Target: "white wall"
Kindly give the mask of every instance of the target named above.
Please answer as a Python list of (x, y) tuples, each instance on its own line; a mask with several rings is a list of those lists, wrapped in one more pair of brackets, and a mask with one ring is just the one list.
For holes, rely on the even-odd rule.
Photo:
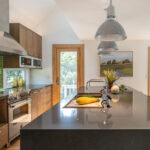
[(43, 59), (43, 69), (41, 70), (32, 70), (31, 73), (31, 83), (34, 84), (43, 84), (52, 83), (52, 44), (77, 44), (81, 43), (77, 36), (75, 34), (67, 20), (60, 10), (55, 4), (53, 7), (53, 8), (49, 13), (49, 14), (38, 27), (34, 30), (43, 36), (43, 45), (42, 50), (43, 48), (43, 56), (42, 61)]
[[(134, 88), (138, 90), (143, 92), (143, 93), (147, 94), (147, 89), (148, 83), (147, 85), (148, 79), (148, 48), (150, 45), (150, 40), (145, 41), (139, 40), (141, 41), (131, 40), (127, 40), (118, 43), (119, 49), (125, 51), (133, 51), (133, 68), (134, 70), (133, 77), (126, 77), (119, 79), (118, 84), (124, 84)], [(96, 54), (98, 53), (97, 46), (100, 43), (94, 40), (87, 40), (82, 42), (85, 44), (85, 80), (88, 81), (89, 79), (96, 78), (100, 78), (100, 73), (99, 75), (100, 69), (100, 57)]]
[[(56, 4), (55, 4), (49, 13), (49, 15), (43, 21), (35, 30), (37, 32), (43, 36), (43, 69), (41, 70), (32, 70), (31, 73), (31, 83), (34, 84), (41, 84), (52, 83), (52, 44), (77, 44), (81, 43), (81, 42), (72, 29), (70, 25), (64, 15), (61, 11)], [(127, 40), (118, 43), (120, 50), (127, 51), (134, 51), (134, 75), (133, 77), (129, 77), (121, 78), (118, 82), (118, 84), (124, 84), (132, 87), (147, 94), (148, 68), (148, 48), (150, 45), (150, 39), (149, 41), (143, 40), (138, 41), (134, 40)], [(100, 73), (100, 58), (97, 54), (97, 46), (100, 43), (94, 40), (86, 40), (82, 42), (85, 44), (85, 82), (93, 78), (100, 78), (99, 71)]]
[(0, 30), (2, 31), (9, 32), (9, 0), (0, 0)]

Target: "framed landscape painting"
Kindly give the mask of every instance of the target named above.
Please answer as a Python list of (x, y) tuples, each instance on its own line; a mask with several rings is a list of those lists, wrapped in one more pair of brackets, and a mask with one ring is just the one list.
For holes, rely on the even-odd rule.
[(109, 55), (105, 55), (101, 56), (100, 61), (100, 75), (103, 76), (104, 76), (104, 70), (112, 70), (116, 71), (116, 74), (120, 77), (132, 77), (133, 75), (133, 52), (131, 51), (115, 51), (117, 52), (113, 52)]

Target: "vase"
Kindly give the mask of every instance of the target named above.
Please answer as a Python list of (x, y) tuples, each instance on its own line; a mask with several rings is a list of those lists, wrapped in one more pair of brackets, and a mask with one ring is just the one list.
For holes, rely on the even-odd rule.
[(108, 86), (109, 89), (113, 88), (111, 87), (114, 85), (109, 83)]

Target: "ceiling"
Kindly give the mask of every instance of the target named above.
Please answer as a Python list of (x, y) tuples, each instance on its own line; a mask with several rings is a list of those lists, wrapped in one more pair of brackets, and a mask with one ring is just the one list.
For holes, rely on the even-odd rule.
[[(108, 0), (55, 0), (59, 6), (66, 15), (76, 34), (82, 39), (93, 39), (95, 35), (97, 28), (101, 25), (99, 24), (103, 23), (106, 17), (106, 12), (103, 10), (108, 6), (109, 2)], [(149, 17), (150, 11), (149, 7), (150, 5), (150, 0), (113, 0), (113, 3), (116, 9), (116, 13), (117, 19), (124, 27), (127, 33), (129, 39), (150, 39), (150, 21)]]
[(36, 26), (37, 26), (44, 20), (48, 13), (50, 13), (51, 9), (52, 9), (54, 4), (55, 4), (53, 0), (9, 0), (10, 6), (10, 22), (16, 22), (21, 23), (26, 26), (32, 29), (36, 28)]
[[(98, 27), (103, 23), (106, 18), (106, 13), (104, 10), (108, 5), (108, 0), (55, 0), (56, 3), (65, 15), (66, 16), (74, 31), (80, 39), (94, 39), (94, 36)], [(149, 7), (150, 5), (150, 0), (113, 0), (113, 3), (116, 9), (116, 13), (117, 19), (124, 27), (127, 33), (128, 37), (128, 39), (150, 39), (150, 21), (149, 17), (150, 11)], [(10, 18), (11, 22), (18, 22), (22, 23), (27, 26), (33, 28), (40, 24), (51, 10), (54, 4), (54, 0), (10, 0)]]

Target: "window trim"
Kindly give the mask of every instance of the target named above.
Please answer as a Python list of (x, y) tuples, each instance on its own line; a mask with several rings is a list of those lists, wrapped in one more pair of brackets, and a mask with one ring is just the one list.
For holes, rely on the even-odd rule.
[(3, 87), (4, 89), (11, 88), (13, 87), (7, 87), (7, 82), (6, 84), (7, 80), (6, 75), (6, 71), (8, 70), (12, 71), (10, 70), (14, 71), (12, 70), (16, 71), (14, 70), (21, 71), (25, 71), (25, 76), (24, 74), (25, 78), (25, 81), (27, 77), (26, 70), (27, 69), (17, 68), (8, 68), (6, 69), (7, 68), (3, 69)]

